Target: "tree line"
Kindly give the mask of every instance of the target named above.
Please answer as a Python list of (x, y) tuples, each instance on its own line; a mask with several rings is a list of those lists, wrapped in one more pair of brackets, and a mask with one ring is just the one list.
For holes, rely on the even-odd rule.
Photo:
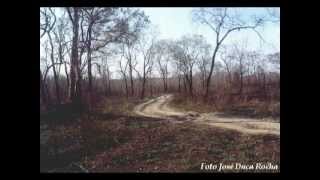
[(273, 21), (278, 18), (273, 12), (268, 18), (255, 16), (245, 21), (228, 8), (197, 8), (192, 11), (193, 21), (209, 28), (216, 37), (212, 40), (197, 34), (186, 35), (176, 40), (158, 38), (159, 34), (143, 11), (133, 8), (68, 7), (70, 8), (40, 8), (40, 45), (42, 49), (40, 56), (40, 102), (42, 107), (49, 108), (53, 106), (68, 103), (75, 107), (90, 109), (104, 96), (123, 96), (127, 98), (136, 97), (143, 99), (148, 96), (153, 96), (163, 93), (178, 93), (190, 98), (201, 100), (208, 103), (221, 101), (228, 102), (234, 97), (245, 99), (256, 98), (264, 100), (279, 100), (280, 64), (280, 52), (266, 54), (256, 51), (249, 51), (247, 47), (248, 41), (225, 45), (225, 40), (236, 32), (249, 31), (255, 32), (259, 38), (264, 39), (257, 29), (272, 18)]

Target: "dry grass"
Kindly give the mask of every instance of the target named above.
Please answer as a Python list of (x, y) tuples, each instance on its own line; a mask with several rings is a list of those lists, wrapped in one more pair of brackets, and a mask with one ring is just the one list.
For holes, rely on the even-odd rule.
[(70, 164), (75, 163), (81, 165), (90, 172), (199, 172), (201, 162), (223, 163), (234, 162), (248, 163), (263, 162), (270, 162), (280, 164), (280, 138), (272, 135), (260, 135), (250, 136), (244, 135), (235, 131), (221, 129), (198, 124), (188, 123), (172, 124), (160, 119), (130, 116), (130, 110), (137, 102), (135, 101), (127, 102), (121, 99), (110, 99), (107, 103), (110, 108), (103, 112), (97, 113), (89, 118), (84, 116), (71, 123), (54, 126), (50, 126), (46, 129), (50, 130), (48, 141), (40, 146), (40, 171), (51, 171), (60, 172), (81, 171), (72, 169)]
[(217, 112), (216, 111), (224, 113), (225, 115), (232, 116), (244, 117), (255, 118), (268, 118), (270, 117), (276, 119), (280, 119), (280, 101), (275, 101), (265, 102), (253, 99), (254, 100), (242, 100), (230, 102), (227, 102), (221, 99), (220, 98), (219, 103), (208, 104), (201, 101), (201, 98), (193, 99), (188, 98), (181, 95), (175, 95), (173, 100), (171, 101), (170, 106), (179, 109), (186, 111), (193, 111), (201, 113)]
[(185, 97), (181, 95), (176, 94), (173, 99), (170, 103), (170, 107), (171, 106), (175, 108), (180, 109), (184, 111), (193, 111), (201, 113), (212, 112), (217, 110), (215, 106), (207, 104), (204, 103), (197, 99), (192, 99)]
[(239, 162), (244, 163), (267, 162), (271, 162), (279, 164), (280, 160), (279, 142), (280, 140), (278, 136), (266, 135), (246, 136), (234, 131), (226, 131), (222, 129), (209, 127), (190, 123), (170, 124), (159, 121), (151, 121), (133, 117), (125, 119), (126, 118), (116, 121), (103, 122), (107, 124), (103, 127), (125, 126), (127, 128), (121, 128), (116, 131), (119, 132), (112, 137), (116, 139), (127, 139), (116, 146), (111, 147), (108, 151), (103, 152), (84, 161), (84, 166), (88, 168), (91, 172), (185, 172), (198, 172), (200, 167), (201, 162), (226, 163)]

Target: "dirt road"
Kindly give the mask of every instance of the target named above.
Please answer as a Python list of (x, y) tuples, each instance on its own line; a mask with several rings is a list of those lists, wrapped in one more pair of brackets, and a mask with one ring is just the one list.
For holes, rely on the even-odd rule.
[(180, 111), (169, 106), (169, 104), (173, 97), (172, 95), (165, 95), (152, 99), (144, 103), (137, 105), (134, 110), (134, 113), (143, 116), (157, 118), (164, 118), (174, 123), (189, 122), (205, 124), (227, 129), (231, 129), (239, 131), (243, 133), (254, 134), (273, 134), (280, 135), (280, 123), (271, 119), (259, 119), (237, 118), (221, 117), (216, 113), (206, 113), (186, 112)]

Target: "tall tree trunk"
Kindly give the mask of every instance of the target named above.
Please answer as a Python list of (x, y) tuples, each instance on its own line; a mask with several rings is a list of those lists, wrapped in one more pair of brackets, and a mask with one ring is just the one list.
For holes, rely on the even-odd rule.
[(187, 93), (187, 86), (186, 77), (184, 75), (183, 81), (184, 89), (184, 93)]
[(129, 94), (128, 90), (129, 92), (128, 87), (127, 79), (128, 78), (124, 77), (125, 84), (126, 96), (127, 100), (128, 98)]
[(91, 47), (91, 38), (92, 24), (90, 24), (88, 28), (88, 32), (87, 49), (87, 60), (88, 76), (88, 95), (89, 99), (88, 104), (88, 110), (91, 111), (91, 108), (93, 104), (92, 87), (92, 71), (91, 54), (92, 54)]
[(212, 59), (210, 70), (206, 81), (206, 91), (204, 97), (206, 99), (208, 98), (210, 85), (211, 79), (211, 78), (213, 71), (215, 63), (216, 54), (218, 50), (220, 44), (218, 43), (216, 46), (216, 47), (213, 54)]
[(133, 73), (132, 75), (133, 71), (132, 62), (131, 56), (130, 54), (129, 63), (129, 72), (130, 80), (131, 92), (131, 96), (134, 96), (134, 86), (133, 77)]
[(107, 72), (108, 86), (108, 93), (110, 96), (111, 92), (111, 84), (110, 71), (108, 66), (107, 68)]
[(150, 89), (150, 95), (152, 98), (153, 94), (153, 88), (152, 83), (149, 79)]
[(263, 73), (263, 89), (264, 95), (264, 99), (267, 99), (267, 91), (266, 80), (266, 76), (264, 72)]
[(145, 90), (146, 78), (146, 74), (145, 70), (146, 66), (144, 61), (143, 74), (142, 84), (141, 97), (139, 98), (143, 99), (145, 95)]
[(189, 78), (190, 82), (189, 86), (190, 92), (190, 96), (193, 97), (193, 81), (192, 76), (193, 72), (192, 71), (192, 67), (190, 70), (190, 77)]
[(178, 91), (180, 94), (181, 90), (181, 77), (182, 76), (178, 75)]
[(59, 43), (59, 54), (58, 52), (60, 64), (59, 67), (59, 73), (60, 75), (60, 70), (62, 65), (64, 65), (65, 74), (66, 76), (66, 80), (67, 86), (65, 95), (67, 96), (64, 96), (64, 99), (68, 99), (69, 95), (69, 78), (67, 69), (66, 62), (64, 62), (64, 58), (62, 50), (63, 48), (60, 40)]
[(243, 89), (243, 68), (242, 59), (242, 55), (240, 58), (240, 87), (239, 91), (240, 97), (242, 95)]
[(92, 51), (91, 47), (92, 31), (92, 25), (90, 24), (88, 28), (88, 32), (87, 49), (87, 56), (88, 72), (88, 79), (89, 83), (88, 84), (88, 88), (89, 94), (91, 94), (92, 88), (92, 68), (91, 57)]
[(168, 92), (168, 79), (166, 74), (165, 79), (165, 92)]
[(57, 102), (59, 105), (61, 102), (60, 93), (59, 91), (60, 89), (58, 81), (58, 78), (55, 65), (54, 56), (54, 48), (52, 40), (50, 33), (48, 33), (49, 43), (50, 41), (51, 51), (50, 55), (53, 71), (54, 79), (56, 92)]
[(142, 86), (141, 95), (141, 99), (143, 99), (145, 95), (145, 88), (146, 80), (147, 79), (143, 78)]
[(244, 73), (240, 72), (240, 85), (239, 94), (242, 95), (243, 87), (243, 74)]
[(67, 88), (67, 93), (66, 91), (67, 97), (69, 97), (70, 87), (70, 81), (68, 72), (66, 62), (64, 62), (65, 74), (66, 74)]
[(79, 26), (79, 10), (78, 8), (74, 8), (73, 15), (68, 10), (71, 21), (72, 21), (73, 26), (73, 34), (72, 43), (71, 62), (70, 71), (71, 85), (70, 89), (71, 91), (70, 96), (71, 94), (71, 100), (74, 105), (80, 105), (81, 103), (81, 74), (79, 65), (78, 46)]
[(167, 92), (166, 85), (165, 75), (164, 74), (162, 79), (163, 81), (163, 85), (164, 93), (166, 93)]
[(44, 106), (46, 107), (48, 102), (47, 96), (45, 88), (45, 82), (44, 82), (41, 70), (40, 68), (40, 96), (42, 100)]

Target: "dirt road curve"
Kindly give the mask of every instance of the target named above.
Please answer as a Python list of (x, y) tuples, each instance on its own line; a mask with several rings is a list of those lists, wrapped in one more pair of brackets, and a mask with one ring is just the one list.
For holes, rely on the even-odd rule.
[(137, 105), (134, 110), (135, 113), (142, 116), (158, 118), (163, 118), (167, 119), (172, 122), (177, 123), (189, 121), (190, 122), (205, 124), (227, 129), (231, 129), (250, 134), (273, 134), (280, 135), (280, 123), (270, 119), (257, 119), (235, 118), (231, 118), (221, 117), (217, 116), (217, 113), (203, 113), (201, 114), (193, 112), (187, 112), (179, 111), (173, 108), (168, 105), (172, 99), (172, 95), (164, 95), (153, 99), (152, 99), (144, 103)]

